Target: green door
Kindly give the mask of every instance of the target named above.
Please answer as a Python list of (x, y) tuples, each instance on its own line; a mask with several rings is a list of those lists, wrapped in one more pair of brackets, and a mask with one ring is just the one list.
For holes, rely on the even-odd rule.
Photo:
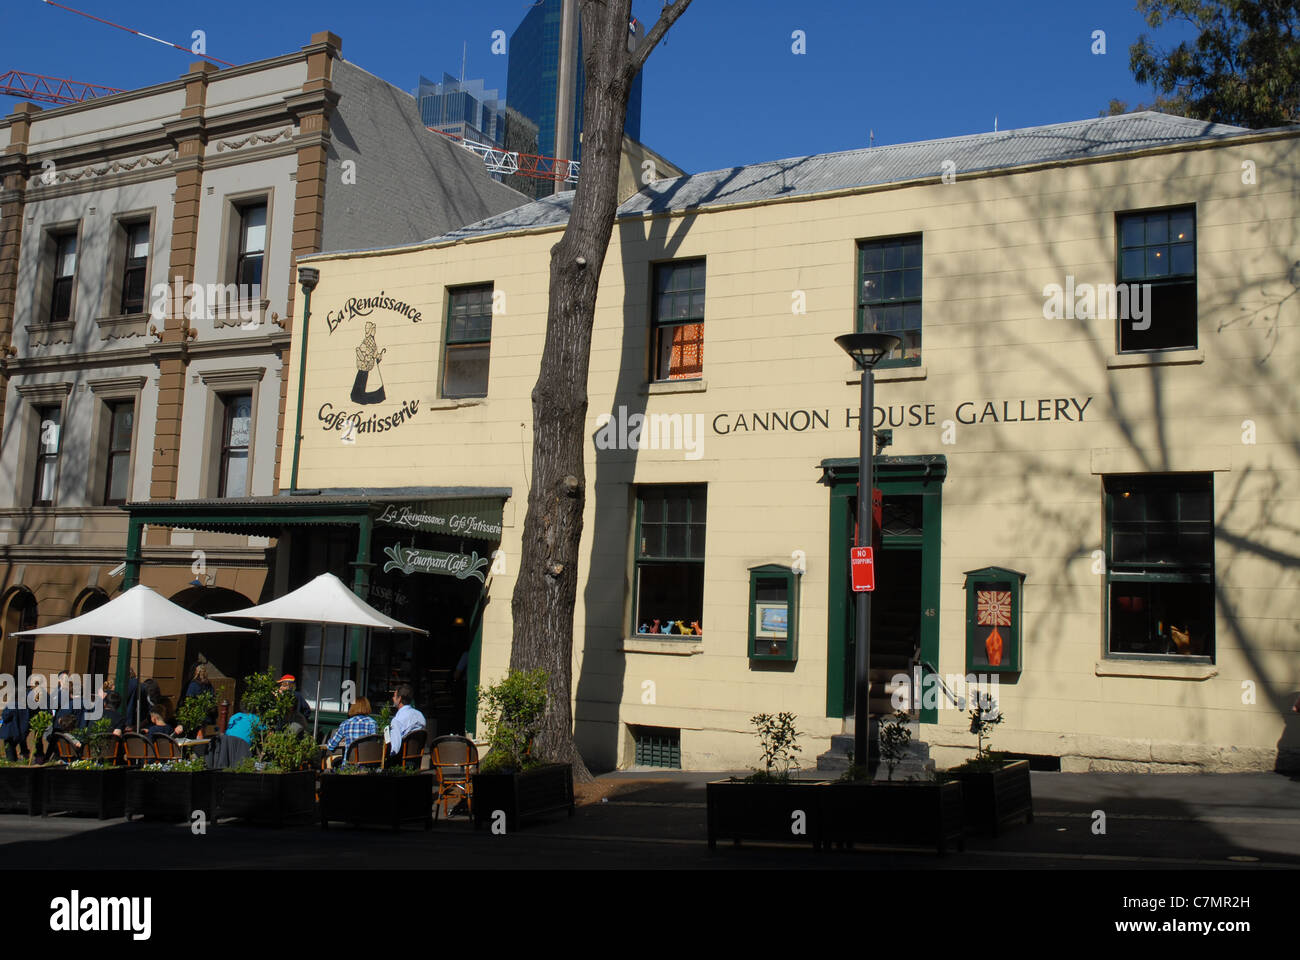
[[(880, 556), (876, 560), (877, 589), (872, 604), (872, 668), (905, 673), (918, 650), (920, 659), (937, 665), (939, 642), (939, 571), (941, 532), (941, 493), (947, 460), (941, 455), (911, 457), (875, 457), (875, 485), (882, 491), (884, 515)], [(858, 460), (837, 459), (822, 461), (823, 483), (831, 488), (829, 535), (830, 566), (828, 612), (827, 716), (840, 717), (852, 716), (855, 615), (853, 596), (849, 585), (848, 560), (856, 511)], [(920, 711), (921, 722), (937, 722), (936, 708)]]

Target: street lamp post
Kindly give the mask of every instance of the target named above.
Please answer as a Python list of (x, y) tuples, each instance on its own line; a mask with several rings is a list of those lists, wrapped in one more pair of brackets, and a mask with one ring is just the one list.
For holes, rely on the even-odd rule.
[[(874, 366), (902, 341), (893, 334), (867, 332), (841, 335), (835, 340), (853, 359), (862, 371), (860, 410), (860, 448), (857, 516), (858, 546), (869, 545), (872, 527), (872, 488), (874, 394)], [(869, 765), (869, 675), (870, 653), (870, 591), (856, 593), (856, 625), (854, 720), (854, 763), (866, 769)]]

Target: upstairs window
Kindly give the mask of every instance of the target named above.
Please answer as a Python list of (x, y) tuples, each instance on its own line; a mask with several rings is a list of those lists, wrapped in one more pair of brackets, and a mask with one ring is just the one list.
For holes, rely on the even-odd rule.
[(49, 323), (65, 323), (70, 321), (77, 259), (77, 237), (75, 233), (65, 233), (54, 237), (55, 255), (53, 273), (53, 285), (49, 318)]
[(442, 394), (444, 398), (471, 398), (487, 396), (492, 322), (493, 287), (491, 283), (449, 290), (446, 341), (444, 358)]
[(219, 469), (218, 497), (242, 497), (247, 495), (251, 446), (252, 393), (240, 393), (221, 397), (223, 411)]
[(901, 343), (879, 363), (881, 367), (919, 365), (921, 361), (922, 303), (922, 236), (916, 235), (860, 242), (858, 264), (857, 332), (889, 333), (900, 337)]
[(104, 504), (109, 505), (120, 505), (126, 502), (129, 490), (130, 463), (135, 403), (131, 400), (112, 402), (109, 407), (109, 446), (107, 456), (107, 472), (105, 482)]
[[(1121, 353), (1160, 350), (1194, 349), (1198, 346), (1197, 325), (1196, 233), (1194, 207), (1120, 214), (1117, 218), (1118, 249), (1117, 260), (1117, 284), (1128, 287), (1128, 311), (1118, 311), (1118, 349)], [(1139, 297), (1140, 310), (1135, 308), (1135, 297)]]
[(702, 378), (703, 329), (705, 302), (705, 259), (692, 260), (655, 265), (652, 310), (653, 370), (656, 381)]
[(238, 207), (239, 227), (235, 282), (243, 287), (261, 287), (267, 235), (267, 203), (257, 202)]
[(37, 407), (38, 436), (33, 504), (39, 506), (53, 506), (55, 499), (59, 456), (61, 448), (61, 407), (57, 405)]
[(120, 315), (132, 315), (145, 312), (146, 273), (150, 247), (150, 224), (146, 222), (123, 224), (126, 245), (124, 266), (122, 278), (122, 292), (120, 306)]

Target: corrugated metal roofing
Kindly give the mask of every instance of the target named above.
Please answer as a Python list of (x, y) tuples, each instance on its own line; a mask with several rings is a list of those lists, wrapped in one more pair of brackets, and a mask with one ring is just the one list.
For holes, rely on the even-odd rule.
[[(1205, 122), (1148, 111), (1125, 115), (787, 159), (706, 172), (655, 182), (619, 205), (619, 217), (822, 193), (940, 176), (948, 171), (960, 175), (1039, 164), (1108, 156), (1166, 145), (1247, 133), (1247, 128)], [(457, 229), (429, 242), (439, 242), (565, 224), (574, 192), (569, 190)]]

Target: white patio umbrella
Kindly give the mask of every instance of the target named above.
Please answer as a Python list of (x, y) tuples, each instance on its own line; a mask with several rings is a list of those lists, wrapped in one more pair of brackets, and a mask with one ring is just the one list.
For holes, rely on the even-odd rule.
[[(248, 632), (257, 633), (254, 629), (217, 622), (191, 612), (160, 595), (149, 587), (140, 583), (99, 607), (81, 616), (51, 625), (15, 633), (14, 636), (45, 635), (67, 635), (110, 636), (138, 641), (166, 637), (195, 634)], [(137, 694), (136, 705), (136, 727), (138, 731), (140, 718), (140, 698)], [(137, 644), (137, 677), (140, 671), (140, 648)]]
[(387, 616), (366, 603), (333, 574), (325, 573), (284, 596), (263, 604), (240, 610), (211, 614), (215, 617), (247, 618), (268, 621), (319, 624), (321, 628), (320, 653), (317, 672), (316, 709), (313, 716), (313, 739), (316, 738), (319, 723), (321, 678), (323, 671), (326, 626), (358, 626), (429, 635), (427, 631), (401, 622)]

